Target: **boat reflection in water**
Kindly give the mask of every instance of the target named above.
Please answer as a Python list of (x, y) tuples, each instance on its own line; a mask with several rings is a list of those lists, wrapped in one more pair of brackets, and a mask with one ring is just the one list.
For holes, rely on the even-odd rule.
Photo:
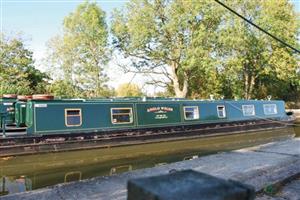
[(12, 193), (24, 192), (27, 191), (32, 190), (32, 183), (31, 179), (26, 177), (22, 175), (23, 176), (15, 177), (17, 176), (12, 176), (8, 177), (2, 176), (0, 185), (1, 189), (0, 195), (4, 195)]
[(162, 165), (173, 162), (198, 158), (200, 156), (253, 146), (279, 140), (283, 140), (294, 137), (296, 134), (300, 135), (300, 128), (286, 128), (259, 132), (251, 132), (239, 134), (201, 138), (139, 145), (116, 147), (111, 148), (87, 150), (45, 154), (0, 158), (0, 195), (21, 192), (44, 187), (60, 183), (74, 181), (98, 176), (111, 175), (132, 170)]

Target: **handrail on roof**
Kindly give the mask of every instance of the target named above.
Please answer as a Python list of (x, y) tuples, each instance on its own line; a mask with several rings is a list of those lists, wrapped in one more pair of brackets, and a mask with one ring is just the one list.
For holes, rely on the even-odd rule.
[[(90, 102), (124, 102), (135, 101), (139, 102), (154, 101), (259, 101), (256, 99), (252, 99), (248, 100), (244, 99), (227, 99), (223, 98), (217, 99), (192, 99), (176, 97), (146, 97), (148, 96), (140, 97), (134, 97), (128, 96), (130, 97), (107, 97), (87, 98), (66, 98), (64, 99), (56, 98), (52, 100), (28, 100), (31, 101), (38, 101), (49, 102), (72, 101), (77, 102), (75, 101)], [(261, 101), (272, 101), (269, 99), (261, 99)], [(4, 101), (1, 98), (0, 101)]]

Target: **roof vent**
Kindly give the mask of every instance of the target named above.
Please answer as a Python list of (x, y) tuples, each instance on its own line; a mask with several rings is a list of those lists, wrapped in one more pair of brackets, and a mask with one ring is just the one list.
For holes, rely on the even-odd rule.
[(147, 97), (145, 96), (143, 96), (142, 100), (144, 103), (147, 99)]
[(272, 97), (273, 96), (269, 95), (267, 97), (268, 101), (270, 101)]
[(213, 101), (214, 101), (214, 95), (210, 94), (212, 95), (208, 95), (210, 96), (210, 100)]

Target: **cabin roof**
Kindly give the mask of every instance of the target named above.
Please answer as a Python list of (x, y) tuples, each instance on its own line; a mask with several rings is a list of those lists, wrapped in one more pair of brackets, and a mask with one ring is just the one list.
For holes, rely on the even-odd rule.
[(253, 102), (253, 103), (257, 102), (266, 101), (274, 102), (275, 101), (280, 101), (278, 100), (246, 100), (240, 99), (242, 100), (222, 99), (211, 100), (207, 99), (194, 99), (174, 98), (156, 98), (152, 97), (142, 98), (141, 97), (133, 98), (129, 97), (131, 98), (103, 98), (83, 99), (64, 99), (44, 100), (28, 100), (34, 102), (55, 103), (74, 103), (79, 102), (77, 103), (84, 102), (94, 103), (109, 102), (114, 102), (118, 103), (125, 102), (131, 103), (148, 102), (158, 102), (156, 103), (167, 102), (171, 103), (174, 102), (205, 102), (213, 102), (217, 103), (219, 102), (221, 103), (226, 101), (227, 102), (232, 102), (249, 103)]

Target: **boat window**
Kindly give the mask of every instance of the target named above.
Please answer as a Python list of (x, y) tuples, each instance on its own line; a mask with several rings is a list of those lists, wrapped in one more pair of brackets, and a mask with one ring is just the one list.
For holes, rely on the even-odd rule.
[(81, 109), (65, 109), (65, 125), (68, 126), (81, 126), (82, 122), (82, 118)]
[(112, 123), (115, 124), (121, 124), (132, 123), (133, 121), (132, 108), (111, 108), (111, 115)]
[(266, 115), (268, 115), (277, 114), (277, 105), (275, 104), (264, 104), (263, 107), (265, 116)]
[(225, 106), (224, 105), (220, 105), (218, 106), (217, 107), (217, 111), (219, 119), (220, 118), (225, 118), (226, 116)]
[(254, 116), (255, 114), (255, 109), (254, 105), (242, 105), (242, 109), (244, 117), (245, 116)]
[(192, 120), (199, 119), (199, 113), (198, 106), (185, 106), (184, 109), (184, 116), (185, 120)]

